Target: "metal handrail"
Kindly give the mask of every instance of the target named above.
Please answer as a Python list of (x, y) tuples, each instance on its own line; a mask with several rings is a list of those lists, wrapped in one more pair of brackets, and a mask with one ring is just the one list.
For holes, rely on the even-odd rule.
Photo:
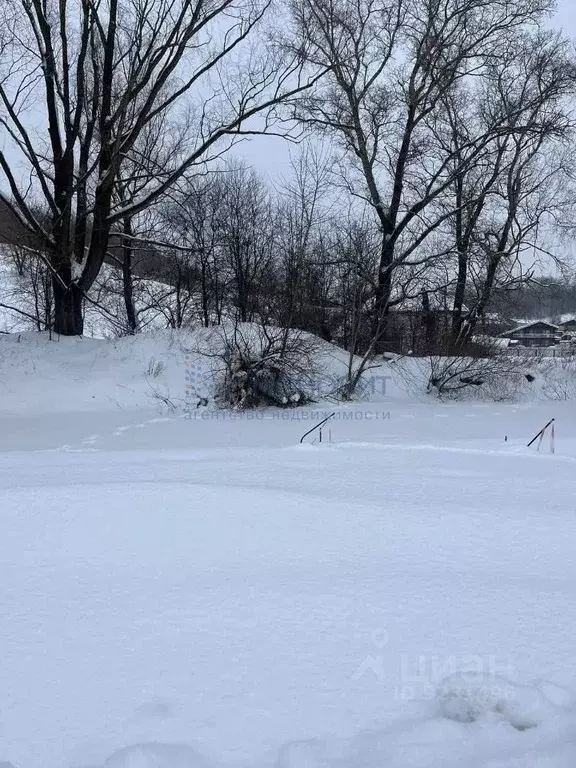
[(548, 427), (555, 422), (555, 418), (552, 418), (533, 438), (527, 445), (527, 447), (530, 447), (542, 434), (543, 436), (545, 432)]
[(334, 412), (314, 426), (303, 435), (300, 440), (300, 443), (304, 443), (303, 442), (306, 437), (317, 429), (321, 428), (328, 420), (334, 416), (335, 416), (336, 412)]

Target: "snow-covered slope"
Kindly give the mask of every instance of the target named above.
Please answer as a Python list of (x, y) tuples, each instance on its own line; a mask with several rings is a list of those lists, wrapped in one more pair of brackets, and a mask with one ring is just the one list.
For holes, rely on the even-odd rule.
[[(576, 409), (572, 401), (515, 404), (447, 403), (411, 399), (389, 380), (381, 379), (371, 401), (246, 414), (199, 409), (185, 414), (158, 412), (149, 384), (184, 392), (187, 341), (159, 335), (115, 342), (0, 337), (0, 520), (0, 616), (0, 760), (24, 768), (574, 768), (576, 761), (576, 665), (573, 652), (576, 621), (576, 514)], [(547, 436), (538, 451), (525, 444), (553, 415), (556, 419), (555, 454)], [(321, 444), (300, 438), (315, 420), (334, 410)]]
[(159, 333), (112, 340), (70, 337), (54, 337), (51, 341), (47, 334), (24, 333), (0, 336), (0, 413), (38, 413), (84, 411), (104, 411), (154, 407), (153, 390), (161, 386), (168, 387), (175, 397), (184, 397), (187, 336)]
[[(29, 333), (0, 335), (0, 414), (84, 411), (102, 411), (156, 407), (162, 405), (162, 399), (169, 400), (180, 412), (186, 408), (187, 382), (193, 382), (193, 390), (212, 397), (215, 377), (223, 364), (202, 352), (213, 352), (222, 347), (222, 336), (219, 328), (163, 331), (110, 340), (56, 336), (50, 339), (47, 333)], [(347, 354), (337, 347), (317, 339), (313, 343), (318, 346), (317, 369), (312, 378), (317, 395), (321, 400), (335, 390), (346, 370)], [(407, 397), (401, 380), (394, 381), (391, 370), (386, 366), (369, 370), (365, 377), (367, 388), (378, 395), (385, 391), (398, 397)], [(245, 324), (243, 333), (247, 338), (254, 328)], [(197, 400), (189, 392), (190, 404), (195, 407)]]

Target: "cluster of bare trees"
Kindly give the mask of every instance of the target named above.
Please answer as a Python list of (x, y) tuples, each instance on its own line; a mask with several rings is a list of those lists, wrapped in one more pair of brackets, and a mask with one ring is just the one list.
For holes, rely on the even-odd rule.
[[(36, 239), (52, 274), (56, 332), (68, 335), (83, 333), (83, 305), (103, 265), (113, 231), (128, 229), (133, 218), (151, 207), (185, 175), (201, 169), (243, 134), (258, 115), (267, 126), (274, 121), (274, 107), (312, 84), (317, 74), (303, 79), (299, 57), (283, 55), (273, 45), (254, 47), (252, 41), (270, 7), (269, 0), (2, 0), (3, 23), (0, 64), (0, 123), (5, 141), (0, 156), (8, 205)], [(48, 212), (43, 223), (33, 208), (39, 204)]]
[[(101, 291), (97, 302), (122, 322), (119, 332), (132, 333), (158, 323), (173, 328), (194, 325), (210, 326), (228, 320), (263, 323), (285, 328), (296, 327), (342, 343), (360, 345), (359, 328), (368, 321), (376, 253), (375, 228), (367, 217), (340, 219), (334, 211), (334, 200), (329, 188), (330, 171), (326, 159), (310, 149), (296, 157), (289, 180), (275, 189), (252, 170), (237, 164), (221, 165), (218, 172), (180, 185), (169, 198), (158, 204), (144, 231), (137, 230), (131, 269), (106, 270), (96, 285)], [(150, 263), (150, 252), (140, 247), (146, 237), (155, 257)]]
[[(551, 246), (555, 226), (567, 226), (572, 214), (574, 115), (570, 104), (576, 91), (576, 59), (573, 42), (546, 26), (553, 7), (551, 0), (352, 0), (220, 0), (0, 0), (8, 23), (0, 34), (0, 194), (26, 234), (27, 262), (39, 264), (42, 320), (37, 324), (67, 335), (82, 333), (85, 307), (99, 306), (117, 332), (133, 333), (159, 321), (172, 328), (197, 323), (209, 326), (229, 318), (310, 330), (366, 357), (394, 347), (443, 344), (464, 348), (483, 325), (492, 303), (531, 278), (538, 263), (556, 256)], [(262, 131), (305, 141), (287, 180), (272, 187), (247, 168), (221, 157), (237, 142)]]
[[(539, 25), (550, 4), (531, 0), (492, 2), (469, 0), (425, 0), (409, 3), (374, 0), (309, 0), (292, 4), (300, 40), (310, 64), (327, 67), (330, 73), (311, 91), (297, 100), (296, 117), (330, 136), (341, 148), (342, 178), (352, 194), (363, 198), (374, 212), (380, 231), (380, 256), (375, 297), (373, 338), (378, 346), (386, 337), (386, 317), (395, 302), (402, 301), (406, 286), (422, 280), (422, 270), (429, 272), (431, 263), (438, 267), (441, 283), (455, 273), (452, 332), (455, 341), (469, 338), (485, 308), (498, 275), (503, 272), (513, 281), (515, 264), (526, 247), (537, 247), (535, 233), (546, 214), (560, 209), (563, 199), (561, 186), (570, 170), (565, 153), (573, 125), (566, 99), (573, 93), (576, 73), (571, 45), (559, 34), (545, 31)], [(464, 301), (470, 281), (476, 288), (473, 304), (465, 308)]]

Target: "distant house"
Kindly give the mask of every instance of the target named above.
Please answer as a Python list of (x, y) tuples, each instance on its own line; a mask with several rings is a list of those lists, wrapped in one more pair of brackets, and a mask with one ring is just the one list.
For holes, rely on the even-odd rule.
[(391, 351), (398, 352), (411, 352), (417, 355), (426, 354), (438, 348), (441, 344), (442, 340), (450, 331), (452, 319), (452, 298), (446, 295), (445, 291), (423, 291), (419, 294), (412, 297), (405, 297), (393, 304), (388, 315), (387, 333)]
[(507, 320), (500, 312), (490, 311), (480, 315), (476, 329), (477, 333), (490, 337), (496, 337), (502, 334), (510, 324), (510, 320)]
[(509, 339), (516, 342), (520, 345), (527, 347), (547, 347), (556, 345), (558, 343), (561, 333), (558, 326), (544, 321), (536, 321), (528, 324), (518, 326), (506, 332), (501, 334), (501, 337)]
[(570, 318), (558, 324), (559, 330), (564, 338), (568, 338), (572, 337), (576, 335), (576, 318)]

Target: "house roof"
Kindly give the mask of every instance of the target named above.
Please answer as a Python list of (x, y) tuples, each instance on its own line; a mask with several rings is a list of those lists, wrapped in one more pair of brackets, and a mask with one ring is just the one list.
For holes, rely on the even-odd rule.
[(507, 337), (511, 334), (516, 333), (537, 326), (545, 326), (550, 329), (554, 331), (558, 331), (559, 330), (558, 326), (542, 320), (539, 320), (524, 324), (519, 325), (499, 335)]

